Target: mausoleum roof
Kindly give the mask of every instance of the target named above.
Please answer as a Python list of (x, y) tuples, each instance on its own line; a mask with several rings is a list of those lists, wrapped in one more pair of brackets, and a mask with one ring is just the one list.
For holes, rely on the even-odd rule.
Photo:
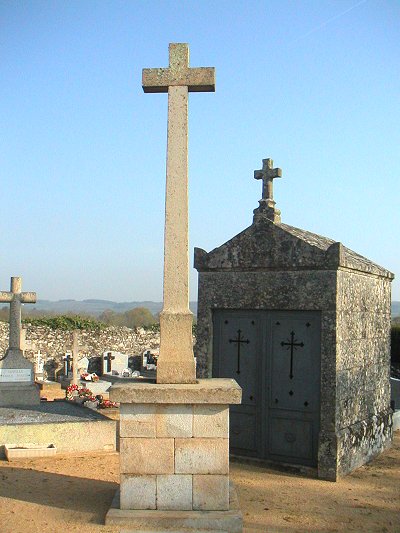
[(279, 222), (275, 222), (265, 217), (260, 216), (254, 218), (253, 224), (225, 243), (208, 252), (196, 247), (194, 265), (198, 271), (254, 271), (277, 270), (328, 270), (347, 269), (394, 279), (394, 274), (332, 239), (298, 228)]

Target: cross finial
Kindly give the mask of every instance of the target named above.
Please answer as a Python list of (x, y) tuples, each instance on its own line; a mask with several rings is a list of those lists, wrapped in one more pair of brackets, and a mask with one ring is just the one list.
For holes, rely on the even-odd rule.
[(263, 179), (263, 183), (262, 200), (273, 200), (273, 179), (278, 177), (282, 177), (282, 170), (279, 168), (273, 168), (273, 160), (269, 158), (267, 159), (263, 159), (263, 164), (262, 169), (254, 171), (254, 179)]
[(273, 168), (273, 159), (268, 158), (263, 160), (262, 169), (254, 171), (254, 178), (263, 180), (262, 198), (259, 202), (260, 206), (254, 212), (255, 217), (261, 215), (275, 222), (280, 222), (280, 211), (275, 208), (275, 202), (273, 198), (273, 179), (282, 177), (282, 170), (279, 168)]

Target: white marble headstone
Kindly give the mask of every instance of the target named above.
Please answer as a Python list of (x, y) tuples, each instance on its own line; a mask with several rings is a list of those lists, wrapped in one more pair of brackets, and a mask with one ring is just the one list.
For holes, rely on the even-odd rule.
[(122, 376), (123, 371), (128, 368), (129, 355), (120, 352), (114, 351), (107, 351), (103, 353), (103, 374), (112, 375)]

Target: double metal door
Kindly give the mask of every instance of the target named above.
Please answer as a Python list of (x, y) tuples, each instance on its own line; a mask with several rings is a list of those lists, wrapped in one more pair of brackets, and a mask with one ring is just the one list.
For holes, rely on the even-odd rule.
[(214, 314), (213, 376), (234, 378), (243, 389), (242, 405), (230, 406), (230, 440), (231, 450), (238, 455), (244, 455), (297, 464), (316, 465), (320, 414), (320, 316), (318, 312), (298, 311), (264, 311), (216, 310)]

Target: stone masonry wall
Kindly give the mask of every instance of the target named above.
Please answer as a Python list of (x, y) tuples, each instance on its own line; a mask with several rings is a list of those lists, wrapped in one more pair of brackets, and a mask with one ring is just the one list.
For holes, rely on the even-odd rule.
[(337, 350), (337, 384), (336, 407), (336, 428), (338, 447), (338, 474), (343, 475), (366, 462), (390, 445), (392, 432), (390, 404), (390, 281), (379, 277), (352, 272), (338, 271)]
[[(157, 332), (146, 331), (141, 328), (135, 330), (124, 327), (109, 327), (97, 332), (81, 330), (80, 344), (88, 347), (90, 356), (101, 356), (105, 350), (113, 350), (132, 355), (139, 355), (146, 349), (158, 349), (160, 336)], [(55, 370), (63, 368), (63, 357), (65, 352), (72, 349), (72, 331), (54, 330), (46, 326), (33, 326), (26, 323), (26, 343), (28, 347), (32, 341), (35, 348), (25, 350), (25, 357), (33, 363), (34, 355), (39, 348), (44, 357), (45, 369), (54, 364)], [(0, 354), (4, 354), (8, 346), (9, 324), (0, 321)]]

